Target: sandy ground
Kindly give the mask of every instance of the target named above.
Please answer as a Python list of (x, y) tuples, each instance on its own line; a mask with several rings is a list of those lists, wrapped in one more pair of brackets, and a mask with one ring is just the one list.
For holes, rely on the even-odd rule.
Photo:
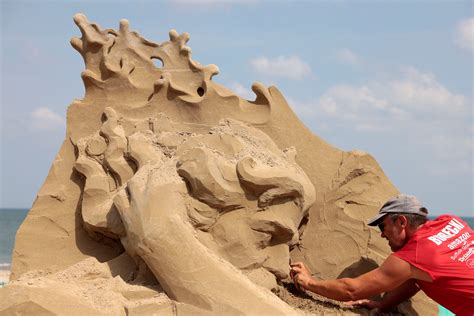
[(303, 292), (296, 289), (293, 284), (285, 280), (275, 293), (281, 299), (294, 308), (298, 309), (306, 315), (320, 315), (324, 314), (333, 315), (370, 315), (370, 310), (347, 307), (341, 302), (329, 299), (310, 292), (305, 291)]
[[(346, 307), (340, 302), (328, 299), (312, 293), (297, 291), (292, 282), (285, 282), (273, 292), (291, 306), (300, 311), (306, 316), (323, 315), (353, 315), (357, 316), (362, 315), (372, 315), (366, 310), (354, 309)], [(111, 298), (110, 294), (104, 286), (106, 283), (102, 278), (98, 283), (89, 281), (88, 286), (79, 287), (79, 293), (74, 285), (75, 274), (87, 271), (87, 269), (83, 271), (76, 266), (72, 266), (67, 272), (56, 275), (62, 282), (57, 282), (54, 288), (59, 288), (64, 285), (64, 281), (69, 281), (71, 286), (68, 291), (76, 291), (77, 297), (81, 296), (81, 294), (87, 294), (84, 299), (88, 299), (87, 296), (91, 296), (95, 299), (93, 303), (103, 305), (97, 309), (105, 308), (107, 304), (111, 306), (117, 302), (116, 296), (110, 301), (106, 300)], [(20, 278), (19, 282), (27, 283), (30, 286), (43, 287), (47, 286), (43, 275), (44, 271), (33, 271), (23, 282)], [(4, 287), (9, 280), (10, 270), (0, 270), (0, 288)], [(142, 294), (143, 290), (138, 292)], [(94, 287), (98, 284), (98, 288)]]
[(8, 270), (0, 270), (0, 287), (3, 287), (9, 281), (10, 271)]
[[(382, 313), (375, 310), (371, 311), (367, 309), (358, 307), (349, 307), (342, 302), (330, 299), (324, 297), (308, 291), (301, 291), (296, 289), (292, 282), (288, 280), (283, 280), (279, 287), (273, 292), (281, 299), (294, 308), (302, 312), (306, 316), (324, 315), (363, 316), (391, 316), (418, 315), (412, 309), (408, 310), (400, 307), (391, 312)], [(438, 314), (429, 314), (433, 316)]]

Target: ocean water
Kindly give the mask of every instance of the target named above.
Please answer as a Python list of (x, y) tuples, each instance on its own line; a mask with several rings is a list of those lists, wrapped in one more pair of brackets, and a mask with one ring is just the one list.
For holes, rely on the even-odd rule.
[(474, 217), (462, 217), (460, 218), (467, 222), (469, 226), (473, 229), (474, 229)]
[(0, 208), (0, 270), (5, 270), (10, 268), (11, 256), (14, 244), (16, 232), (26, 216), (28, 212), (28, 209), (12, 209)]

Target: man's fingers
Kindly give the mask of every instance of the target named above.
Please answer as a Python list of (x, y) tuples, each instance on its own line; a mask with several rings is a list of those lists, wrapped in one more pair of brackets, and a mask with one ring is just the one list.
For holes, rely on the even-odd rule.
[(302, 262), (296, 262), (294, 263), (290, 263), (290, 276), (292, 279), (296, 288), (299, 290), (303, 290), (299, 281), (302, 277), (305, 278), (310, 277), (310, 273)]
[(359, 299), (361, 300), (349, 301), (343, 303), (343, 304), (350, 307), (365, 307), (370, 309), (373, 308), (372, 303), (370, 300), (366, 299)]
[(293, 267), (302, 268), (304, 267), (304, 264), (301, 262), (293, 262), (295, 263), (290, 263), (290, 265), (293, 269)]
[(291, 267), (290, 272), (297, 273), (301, 272), (301, 269), (297, 267)]
[(293, 272), (293, 273), (297, 273), (301, 272), (304, 267), (304, 264), (300, 262), (296, 262), (294, 263), (290, 263), (290, 267), (291, 267), (290, 273)]
[(297, 273), (293, 273), (292, 280), (296, 288), (299, 289), (298, 282), (298, 275)]
[(296, 272), (292, 278), (294, 284), (296, 289), (299, 290), (301, 290), (301, 288), (298, 281), (298, 276), (299, 276)]

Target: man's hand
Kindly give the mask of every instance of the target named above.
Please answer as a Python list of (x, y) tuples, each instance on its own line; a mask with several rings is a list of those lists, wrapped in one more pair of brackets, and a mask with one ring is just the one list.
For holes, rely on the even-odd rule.
[(298, 262), (290, 264), (291, 269), (290, 270), (290, 276), (292, 279), (297, 289), (308, 289), (310, 281), (311, 281), (312, 277), (310, 272), (305, 266), (302, 262)]
[(375, 309), (379, 309), (381, 304), (380, 302), (367, 299), (360, 299), (362, 300), (350, 301), (344, 303), (344, 304), (351, 307), (362, 307), (370, 310)]

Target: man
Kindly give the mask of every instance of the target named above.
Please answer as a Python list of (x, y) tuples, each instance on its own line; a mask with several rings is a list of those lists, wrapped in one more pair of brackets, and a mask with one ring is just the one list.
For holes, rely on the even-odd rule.
[[(377, 268), (356, 278), (345, 278), (325, 281), (313, 279), (307, 268), (300, 262), (292, 264), (290, 274), (297, 288), (303, 288), (332, 299), (344, 301), (355, 301), (354, 304), (381, 311), (388, 311), (400, 303), (416, 294), (420, 289), (437, 302), (458, 315), (474, 315), (474, 232), (466, 223), (455, 216), (443, 215), (430, 222), (427, 218), (428, 212), (414, 196), (399, 195), (384, 204), (376, 217), (367, 224), (373, 226), (378, 225), (381, 231), (381, 236), (387, 239), (393, 253)], [(381, 301), (372, 301), (367, 298), (386, 292)]]

